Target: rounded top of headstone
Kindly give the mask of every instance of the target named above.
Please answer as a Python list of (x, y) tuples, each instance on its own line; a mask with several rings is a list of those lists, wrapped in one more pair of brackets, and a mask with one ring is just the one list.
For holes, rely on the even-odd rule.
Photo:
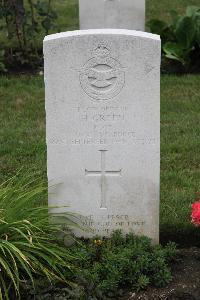
[(53, 40), (66, 38), (79, 36), (96, 35), (116, 35), (131, 36), (149, 39), (156, 40), (160, 41), (160, 36), (155, 34), (140, 31), (121, 29), (90, 29), (88, 30), (80, 30), (63, 32), (54, 34), (48, 35), (44, 38), (44, 42), (47, 42)]

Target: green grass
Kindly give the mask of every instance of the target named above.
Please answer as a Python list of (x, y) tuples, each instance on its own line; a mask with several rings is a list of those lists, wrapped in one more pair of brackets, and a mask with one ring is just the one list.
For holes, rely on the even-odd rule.
[(190, 220), (191, 203), (195, 200), (196, 193), (200, 191), (200, 157), (199, 153), (200, 145), (200, 75), (192, 75), (183, 77), (169, 76), (163, 76), (161, 82), (161, 231), (171, 233), (172, 231), (179, 232), (180, 238), (182, 238), (180, 234), (191, 229)]
[[(161, 81), (161, 230), (165, 235), (167, 231), (184, 231), (192, 228), (190, 224), (190, 217), (191, 203), (194, 201), (196, 192), (200, 191), (200, 157), (199, 153), (200, 149), (200, 101), (199, 97), (200, 93), (200, 75), (192, 75), (183, 77), (169, 76), (162, 76)], [(7, 179), (22, 167), (31, 172), (39, 172), (46, 176), (46, 157), (45, 134), (45, 119), (44, 96), (43, 77), (37, 76), (23, 76), (19, 77), (2, 77), (0, 81), (0, 168), (0, 181)]]
[(185, 10), (187, 6), (193, 5), (200, 6), (200, 1), (198, 0), (146, 0), (146, 17), (147, 21), (152, 18), (158, 18), (164, 20), (168, 20), (169, 18), (169, 13), (171, 10), (175, 10), (179, 12), (179, 13), (183, 13)]
[(56, 0), (58, 1), (53, 1), (53, 7), (57, 13), (58, 15), (58, 27), (59, 31), (74, 30), (78, 29), (79, 24), (78, 15), (79, 13), (78, 0)]
[(10, 78), (2, 77), (0, 80), (0, 155), (0, 182), (13, 175), (16, 171), (25, 166), (25, 168), (30, 170), (31, 173), (41, 169), (45, 177), (46, 169), (46, 159), (45, 136), (45, 117), (44, 102), (43, 81), (43, 77), (33, 77), (25, 76), (23, 77), (16, 77)]

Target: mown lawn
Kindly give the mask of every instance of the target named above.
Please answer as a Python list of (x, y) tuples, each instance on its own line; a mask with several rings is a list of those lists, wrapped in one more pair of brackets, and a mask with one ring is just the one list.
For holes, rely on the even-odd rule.
[(147, 21), (152, 18), (157, 18), (168, 21), (170, 17), (170, 14), (169, 14), (171, 10), (175, 10), (179, 12), (180, 13), (184, 13), (187, 6), (194, 5), (198, 6), (200, 5), (200, 1), (198, 0), (146, 0), (146, 17)]
[(192, 227), (190, 223), (191, 203), (200, 195), (200, 83), (200, 75), (189, 75), (184, 77), (168, 76), (162, 76), (161, 81), (161, 231), (166, 235), (175, 235), (175, 239), (185, 239), (189, 242), (195, 237), (190, 235), (190, 231)]
[(46, 172), (46, 158), (45, 135), (45, 115), (44, 100), (43, 77), (33, 76), (22, 76), (18, 77), (1, 77), (0, 82), (0, 182), (15, 174), (16, 171), (23, 167), (31, 172), (41, 171), (44, 175)]
[[(189, 232), (192, 227), (190, 224), (190, 207), (195, 198), (195, 193), (200, 192), (200, 83), (200, 76), (189, 75), (184, 77), (168, 76), (162, 76), (161, 81), (161, 231), (164, 235), (179, 231), (184, 234), (185, 231)], [(21, 168), (30, 172), (37, 172), (46, 177), (46, 157), (45, 134), (45, 117), (43, 77), (39, 76), (23, 76), (19, 77), (2, 77), (0, 81), (0, 168), (0, 180), (1, 182), (13, 175)]]

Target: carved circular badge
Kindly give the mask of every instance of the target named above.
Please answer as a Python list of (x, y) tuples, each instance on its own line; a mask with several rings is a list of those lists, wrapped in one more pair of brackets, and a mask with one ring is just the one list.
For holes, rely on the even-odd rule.
[(110, 56), (110, 52), (108, 48), (104, 46), (99, 46), (94, 52), (95, 56), (86, 63), (83, 68), (80, 75), (80, 83), (83, 89), (87, 95), (94, 99), (99, 100), (107, 100), (112, 98), (118, 95), (122, 89), (124, 85), (125, 79), (125, 74), (119, 62), (115, 59)]

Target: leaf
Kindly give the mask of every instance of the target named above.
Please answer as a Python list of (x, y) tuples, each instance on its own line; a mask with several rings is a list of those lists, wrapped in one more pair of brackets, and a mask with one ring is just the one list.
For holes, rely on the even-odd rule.
[(178, 42), (183, 49), (187, 49), (192, 47), (194, 42), (196, 31), (194, 19), (193, 21), (192, 18), (188, 17), (181, 17), (177, 23), (175, 34), (177, 38)]
[(49, 6), (47, 2), (44, 2), (38, 1), (36, 5), (35, 3), (35, 7), (37, 11), (40, 16), (46, 16), (48, 14)]
[(6, 69), (4, 64), (1, 62), (0, 63), (0, 71), (3, 72), (7, 72), (7, 69)]
[(72, 223), (70, 224), (71, 213), (63, 213), (59, 223), (59, 213), (56, 217), (57, 223), (50, 222), (48, 206), (37, 207), (40, 200), (47, 188), (46, 183), (36, 180), (35, 177), (23, 175), (19, 181), (18, 174), (15, 177), (0, 185), (0, 277), (0, 300), (2, 294), (2, 300), (7, 299), (8, 291), (12, 290), (13, 296), (17, 299), (19, 298), (22, 280), (29, 281), (34, 289), (35, 279), (40, 275), (51, 281), (57, 280), (70, 284), (67, 280), (71, 276), (74, 258), (65, 246), (60, 242), (64, 242), (58, 235), (58, 231), (60, 234), (60, 225), (63, 221), (65, 215), (66, 223), (66, 227), (75, 225)]
[(196, 38), (195, 39), (199, 46), (200, 48), (200, 13), (199, 13), (197, 14), (196, 15), (195, 21), (196, 29)]
[(0, 300), (1, 300), (5, 299), (3, 297), (4, 294), (6, 300), (9, 300), (9, 296), (8, 293), (9, 287), (8, 289), (5, 281), (5, 280), (0, 273), (0, 279), (1, 285), (3, 289), (3, 293), (2, 294), (2, 290), (0, 286)]
[(170, 14), (172, 21), (172, 25), (175, 27), (177, 23), (180, 18), (180, 17), (176, 11), (175, 10), (171, 10), (170, 13)]
[(196, 13), (199, 12), (200, 12), (200, 7), (196, 6), (188, 6), (186, 10), (186, 15), (189, 17), (195, 17)]
[(44, 28), (46, 31), (47, 32), (51, 29), (52, 25), (51, 19), (48, 17), (44, 19), (41, 23)]
[(196, 33), (196, 40), (200, 48), (200, 26), (199, 26)]
[(164, 52), (166, 57), (170, 59), (173, 59), (179, 61), (184, 65), (185, 64), (184, 55), (183, 49), (181, 48), (179, 44), (171, 42), (167, 42), (163, 47)]
[(52, 19), (57, 19), (58, 17), (57, 13), (55, 13), (57, 12), (51, 9), (49, 12), (48, 16)]
[(151, 32), (159, 35), (162, 35), (162, 32), (168, 27), (167, 23), (166, 23), (163, 21), (157, 19), (154, 19), (150, 20), (147, 24), (147, 26), (149, 26)]
[(19, 288), (18, 288), (19, 286), (17, 281), (14, 275), (13, 274), (11, 269), (9, 265), (6, 261), (6, 258), (5, 257), (1, 258), (0, 256), (0, 263), (1, 269), (5, 269), (4, 270), (12, 281), (17, 292), (19, 292)]

